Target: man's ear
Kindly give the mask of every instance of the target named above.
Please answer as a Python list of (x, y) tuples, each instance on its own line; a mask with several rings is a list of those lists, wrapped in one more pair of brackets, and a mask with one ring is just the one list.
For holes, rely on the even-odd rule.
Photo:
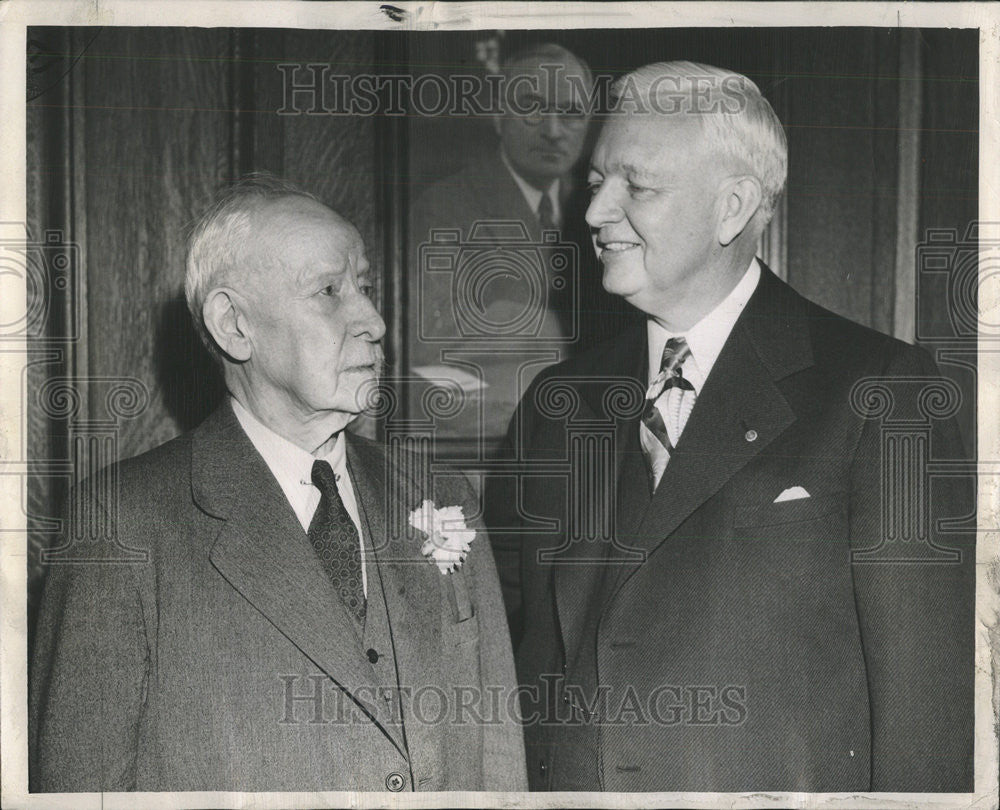
[(202, 312), (205, 326), (223, 352), (237, 362), (244, 362), (251, 357), (251, 344), (247, 330), (246, 318), (239, 308), (236, 295), (233, 291), (227, 288), (216, 288), (211, 291), (204, 302)]
[(718, 231), (719, 244), (728, 245), (742, 233), (750, 221), (760, 208), (762, 201), (762, 188), (759, 180), (755, 177), (747, 175), (731, 179), (726, 185), (724, 192), (723, 209)]

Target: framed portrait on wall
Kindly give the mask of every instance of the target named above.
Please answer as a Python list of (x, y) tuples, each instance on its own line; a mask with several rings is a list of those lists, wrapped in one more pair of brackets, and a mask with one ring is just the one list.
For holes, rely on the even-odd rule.
[[(498, 454), (518, 403), (539, 371), (604, 341), (639, 320), (636, 311), (602, 288), (601, 271), (586, 218), (588, 162), (597, 133), (609, 110), (609, 89), (616, 78), (655, 54), (690, 49), (695, 41), (706, 60), (731, 64), (757, 79), (777, 109), (786, 105), (778, 31), (768, 30), (738, 36), (725, 31), (647, 30), (636, 44), (634, 33), (599, 36), (589, 31), (487, 30), (413, 35), (406, 42), (409, 111), (398, 131), (404, 142), (405, 179), (398, 188), (406, 200), (403, 258), (406, 301), (400, 350), (406, 419), (424, 423), (433, 432), (435, 449), (445, 457), (472, 462)], [(784, 204), (780, 205), (762, 239), (761, 254), (779, 277), (785, 273)], [(626, 62), (608, 57), (627, 50), (632, 54)]]

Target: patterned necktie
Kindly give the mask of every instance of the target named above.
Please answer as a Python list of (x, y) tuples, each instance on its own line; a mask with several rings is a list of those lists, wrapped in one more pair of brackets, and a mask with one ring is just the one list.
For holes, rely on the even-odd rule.
[(549, 230), (557, 230), (558, 226), (555, 220), (553, 205), (548, 193), (543, 193), (537, 209), (537, 213), (540, 225), (542, 231)]
[[(647, 402), (641, 418), (640, 431), (640, 442), (647, 462), (651, 491), (655, 492), (674, 448), (686, 423), (694, 404), (695, 394), (692, 384), (683, 377), (682, 366), (692, 352), (682, 336), (667, 340), (661, 358), (660, 371), (650, 384), (646, 394)], [(663, 420), (662, 408), (667, 412), (667, 422)]]
[(359, 623), (363, 624), (366, 612), (366, 605), (363, 587), (360, 543), (358, 530), (345, 507), (337, 486), (337, 478), (330, 464), (325, 461), (318, 460), (313, 463), (311, 476), (313, 484), (321, 491), (321, 498), (308, 530), (308, 536), (325, 570), (345, 605)]

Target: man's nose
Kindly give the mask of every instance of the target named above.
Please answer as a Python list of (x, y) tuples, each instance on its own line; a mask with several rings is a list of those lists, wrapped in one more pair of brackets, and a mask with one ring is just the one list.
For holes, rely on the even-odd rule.
[(564, 123), (560, 114), (547, 114), (543, 116), (541, 126), (543, 135), (550, 140), (554, 140), (563, 136), (564, 132)]
[(359, 314), (357, 335), (373, 342), (377, 342), (384, 337), (386, 330), (386, 325), (374, 304), (367, 296), (361, 294), (362, 304), (362, 310)]
[(585, 218), (589, 226), (593, 228), (599, 228), (605, 224), (620, 220), (622, 216), (622, 210), (616, 199), (612, 189), (606, 185), (598, 188), (592, 198), (585, 214)]

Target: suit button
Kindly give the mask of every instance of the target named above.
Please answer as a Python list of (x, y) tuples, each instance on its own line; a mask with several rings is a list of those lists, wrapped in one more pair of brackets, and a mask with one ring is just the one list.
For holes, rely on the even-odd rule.
[(366, 655), (371, 664), (376, 664), (379, 659), (379, 655), (376, 650), (370, 648), (366, 651)]
[(405, 787), (405, 780), (403, 776), (396, 772), (391, 772), (386, 778), (386, 785), (389, 790), (393, 792), (399, 792)]
[(548, 767), (544, 761), (540, 761), (539, 768), (540, 776), (544, 778), (547, 774)]

